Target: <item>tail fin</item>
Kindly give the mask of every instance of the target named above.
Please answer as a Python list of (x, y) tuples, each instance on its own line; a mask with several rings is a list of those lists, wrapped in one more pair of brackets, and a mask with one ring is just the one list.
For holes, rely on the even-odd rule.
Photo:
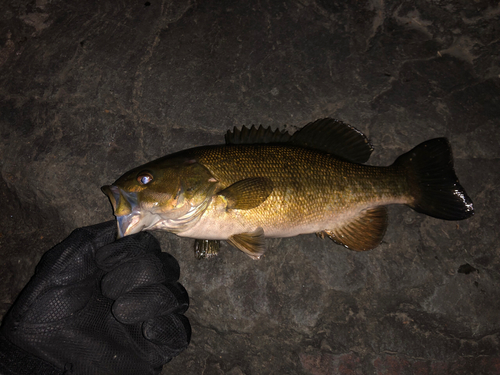
[(459, 182), (454, 170), (452, 152), (448, 140), (444, 138), (437, 138), (422, 143), (398, 158), (395, 162), (395, 166), (406, 169), (409, 176), (410, 191), (414, 197), (414, 201), (408, 205), (418, 212), (444, 220), (461, 220), (471, 217), (474, 213), (473, 203)]

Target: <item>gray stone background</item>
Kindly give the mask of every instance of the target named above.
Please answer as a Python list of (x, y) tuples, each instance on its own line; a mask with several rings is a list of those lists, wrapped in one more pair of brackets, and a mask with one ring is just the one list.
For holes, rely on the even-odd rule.
[(266, 256), (257, 262), (226, 244), (218, 258), (198, 262), (193, 255), (193, 241), (165, 233), (156, 233), (164, 250), (173, 254), (181, 265), (181, 281), (192, 297), (188, 316), (194, 329), (190, 347), (163, 369), (168, 374), (500, 374), (499, 212), (500, 6), (497, 1), (448, 0), (384, 1), (380, 0), (216, 1), (153, 0), (127, 1), (10, 0), (0, 4), (0, 200), (0, 315), (4, 314), (31, 275), (41, 255), (77, 227), (112, 219), (111, 205), (100, 190), (130, 168), (172, 152), (194, 146), (222, 143), (224, 131), (235, 126), (262, 124), (294, 130), (312, 120), (329, 116), (348, 122), (368, 135), (375, 147), (370, 164), (387, 166), (399, 155), (425, 140), (446, 135), (453, 146), (457, 174), (474, 202), (477, 215), (466, 221), (448, 222), (426, 217), (406, 207), (390, 207), (390, 224), (383, 244), (371, 252), (355, 253), (313, 235), (269, 241)]

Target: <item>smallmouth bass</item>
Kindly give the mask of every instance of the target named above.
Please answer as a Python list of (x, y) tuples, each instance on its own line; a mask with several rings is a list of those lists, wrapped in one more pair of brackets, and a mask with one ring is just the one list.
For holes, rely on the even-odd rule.
[(287, 132), (260, 127), (235, 129), (226, 133), (226, 144), (197, 147), (168, 155), (133, 169), (123, 175), (111, 185), (101, 187), (112, 203), (117, 222), (118, 238), (144, 230), (164, 230), (195, 239), (195, 252), (198, 259), (218, 254), (219, 240), (225, 240), (256, 260), (265, 252), (265, 237), (288, 237), (315, 232), (321, 238), (328, 237), (337, 243), (353, 250), (361, 251), (373, 249), (382, 241), (387, 225), (387, 204), (406, 204), (418, 212), (444, 220), (462, 220), (474, 215), (473, 203), (459, 182), (453, 168), (453, 160), (449, 142), (443, 137), (424, 142), (401, 156), (390, 166), (380, 167), (364, 165), (374, 149), (362, 133), (349, 125), (333, 119), (322, 119), (308, 124), (291, 135)]

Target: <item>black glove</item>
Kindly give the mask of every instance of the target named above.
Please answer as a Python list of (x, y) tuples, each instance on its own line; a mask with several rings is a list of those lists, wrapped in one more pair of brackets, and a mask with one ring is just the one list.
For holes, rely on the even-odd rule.
[(5, 317), (0, 332), (0, 374), (158, 374), (163, 365), (186, 348), (190, 339), (191, 330), (188, 319), (182, 315), (187, 310), (189, 303), (187, 292), (177, 281), (179, 277), (179, 265), (173, 257), (161, 251), (158, 241), (150, 233), (143, 232), (114, 241), (116, 237), (116, 223), (112, 221), (75, 230), (67, 239), (44, 254), (32, 278)]

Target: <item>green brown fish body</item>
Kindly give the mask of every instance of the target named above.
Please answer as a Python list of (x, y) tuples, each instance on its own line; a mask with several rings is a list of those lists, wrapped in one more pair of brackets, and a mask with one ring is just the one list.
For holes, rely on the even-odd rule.
[(399, 203), (408, 205), (416, 210), (442, 219), (459, 220), (473, 215), (472, 203), (459, 183), (453, 170), (449, 143), (443, 138), (427, 141), (397, 159), (393, 165), (386, 167), (362, 165), (373, 150), (363, 134), (349, 126), (335, 120), (323, 119), (310, 124), (291, 136), (287, 133), (262, 128), (228, 132), (226, 145), (197, 147), (164, 157), (129, 171), (112, 185), (103, 188), (113, 204), (121, 236), (144, 230), (164, 230), (173, 232), (180, 236), (198, 239), (197, 246), (214, 247), (218, 240), (226, 240), (254, 258), (259, 258), (265, 250), (264, 237), (287, 237), (310, 233), (316, 233), (354, 250), (367, 250), (376, 247), (383, 237), (387, 224), (386, 205)]

